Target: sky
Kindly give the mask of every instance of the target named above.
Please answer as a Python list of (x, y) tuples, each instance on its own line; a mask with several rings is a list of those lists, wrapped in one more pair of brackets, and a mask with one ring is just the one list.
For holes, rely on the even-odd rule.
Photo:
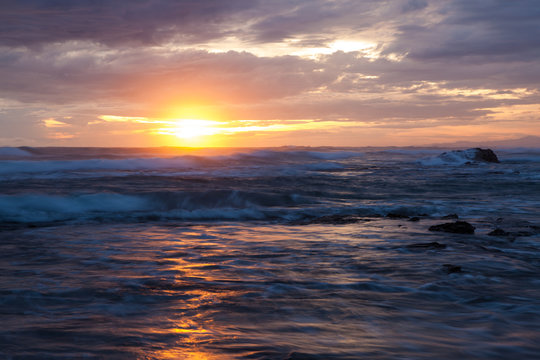
[(419, 145), (458, 141), (501, 140), (540, 135), (540, 1), (536, 0), (120, 0), (3, 0), (0, 4), (0, 146), (366, 146)]

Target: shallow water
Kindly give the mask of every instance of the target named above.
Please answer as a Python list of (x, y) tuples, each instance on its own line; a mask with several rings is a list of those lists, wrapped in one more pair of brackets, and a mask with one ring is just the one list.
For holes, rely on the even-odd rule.
[[(9, 359), (85, 358), (130, 359), (482, 359), (535, 358), (540, 351), (540, 279), (540, 236), (537, 228), (540, 199), (539, 163), (531, 149), (500, 152), (501, 164), (434, 164), (440, 151), (431, 149), (379, 151), (324, 149), (304, 151), (280, 149), (225, 155), (189, 155), (192, 163), (187, 169), (174, 164), (185, 162), (185, 156), (129, 158), (126, 154), (117, 155), (115, 166), (98, 164), (112, 156), (92, 153), (91, 167), (81, 155), (49, 153), (5, 159), (0, 165), (13, 170), (1, 172), (0, 293), (2, 324), (0, 331), (0, 355)], [(450, 221), (440, 217), (454, 212), (477, 228), (474, 235), (428, 232), (428, 226)], [(498, 237), (487, 235), (495, 228), (503, 228), (511, 235)], [(385, 217), (392, 211), (403, 218)]]

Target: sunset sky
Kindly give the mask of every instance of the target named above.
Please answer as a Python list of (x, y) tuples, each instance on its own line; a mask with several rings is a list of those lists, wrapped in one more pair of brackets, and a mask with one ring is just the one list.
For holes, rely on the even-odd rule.
[(540, 0), (193, 0), (117, 0), (113, 1), (67, 0), (3, 0), (0, 5), (0, 146), (247, 146), (320, 145), (347, 146), (387, 145), (421, 145), (441, 142), (513, 139), (529, 135), (540, 136)]

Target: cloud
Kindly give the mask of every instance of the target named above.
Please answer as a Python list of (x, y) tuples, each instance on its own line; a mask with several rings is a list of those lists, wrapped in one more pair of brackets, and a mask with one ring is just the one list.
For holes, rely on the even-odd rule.
[[(398, 0), (394, 1), (358, 0), (200, 0), (81, 1), (7, 0), (0, 5), (0, 124), (18, 136), (31, 132), (36, 139), (49, 129), (67, 126), (62, 117), (72, 116), (70, 130), (83, 131), (88, 124), (116, 128), (150, 119), (175, 116), (173, 108), (199, 107), (223, 120), (295, 121), (304, 120), (328, 125), (334, 122), (357, 124), (361, 126), (405, 128), (495, 122), (498, 113), (513, 114), (503, 109), (523, 109), (540, 101), (540, 6), (536, 0), (507, 1), (503, 0)], [(535, 121), (533, 115), (516, 117)], [(97, 117), (114, 113), (116, 117)]]
[(508, 1), (504, 0), (479, 0), (475, 1), (461, 0), (438, 1), (432, 12), (432, 16), (421, 19), (415, 24), (404, 24), (400, 25), (397, 39), (388, 47), (387, 52), (407, 52), (410, 58), (421, 61), (432, 61), (470, 63), (483, 63), (536, 60), (540, 55), (540, 4), (535, 0)]
[(3, 80), (0, 86), (0, 96), (18, 101), (57, 104), (91, 101), (124, 101), (155, 105), (179, 101), (199, 101), (203, 99), (208, 102), (249, 102), (293, 95), (319, 86), (329, 79), (327, 74), (315, 71), (320, 67), (315, 62), (295, 57), (260, 58), (248, 53), (231, 52), (214, 54), (199, 50), (161, 51), (150, 51), (146, 49), (114, 50), (91, 45), (83, 46), (79, 42), (48, 46), (39, 52), (21, 49), (4, 49), (5, 58), (0, 59), (0, 76)]
[(157, 44), (180, 34), (184, 42), (199, 42), (223, 36), (228, 30), (222, 27), (224, 20), (233, 17), (238, 12), (253, 8), (258, 2), (250, 0), (207, 0), (201, 1), (181, 0), (177, 1), (157, 0), (140, 1), (122, 0), (111, 1), (33, 0), (29, 1), (7, 0), (0, 4), (0, 44), (11, 46), (29, 46), (74, 40), (84, 40), (113, 46), (122, 44), (145, 45)]
[(57, 120), (53, 118), (46, 118), (48, 119), (43, 119), (42, 121), (45, 127), (50, 128), (54, 128), (71, 126), (70, 124), (60, 121)]

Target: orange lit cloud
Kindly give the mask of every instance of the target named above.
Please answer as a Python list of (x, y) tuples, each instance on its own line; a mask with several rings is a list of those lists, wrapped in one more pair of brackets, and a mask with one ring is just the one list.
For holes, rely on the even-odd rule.
[(70, 124), (60, 121), (57, 120), (53, 118), (48, 118), (42, 120), (44, 126), (48, 128), (53, 128), (70, 126)]

